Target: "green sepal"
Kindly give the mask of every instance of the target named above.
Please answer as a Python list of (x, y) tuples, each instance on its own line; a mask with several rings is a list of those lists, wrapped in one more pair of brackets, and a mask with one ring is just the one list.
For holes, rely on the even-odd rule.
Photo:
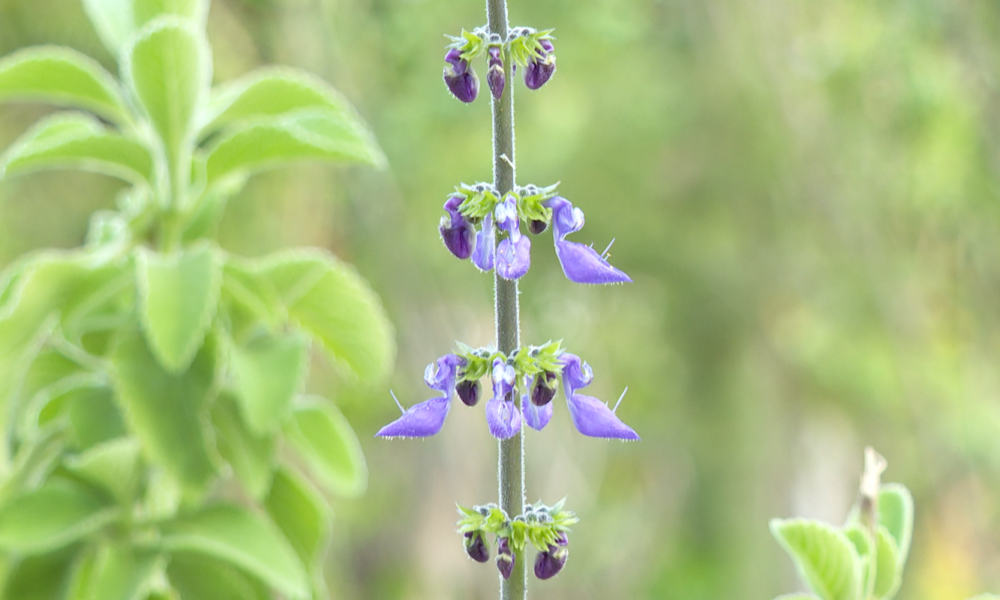
[(476, 184), (471, 186), (463, 183), (456, 187), (456, 194), (466, 197), (458, 209), (465, 218), (474, 223), (478, 223), (487, 215), (493, 212), (500, 200), (491, 188), (485, 184)]
[(460, 36), (445, 36), (453, 41), (445, 47), (448, 48), (460, 49), (462, 58), (466, 60), (470, 60), (483, 53), (486, 46), (485, 40), (475, 33), (463, 29)]
[(514, 39), (509, 42), (509, 48), (510, 54), (515, 63), (520, 66), (526, 66), (530, 60), (544, 50), (540, 40), (554, 40), (555, 38), (551, 34), (555, 29), (550, 29), (542, 31), (535, 31), (528, 28), (521, 28), (528, 31), (524, 34)]

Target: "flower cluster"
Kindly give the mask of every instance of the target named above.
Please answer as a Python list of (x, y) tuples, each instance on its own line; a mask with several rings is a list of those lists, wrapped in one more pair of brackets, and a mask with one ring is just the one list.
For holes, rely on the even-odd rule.
[(460, 37), (451, 37), (452, 43), (447, 46), (443, 79), (451, 93), (458, 99), (467, 103), (474, 101), (478, 95), (479, 87), (478, 77), (471, 65), (471, 60), (485, 53), (487, 57), (487, 83), (494, 98), (500, 99), (506, 83), (503, 58), (510, 57), (514, 63), (512, 69), (515, 73), (518, 65), (524, 68), (524, 82), (529, 89), (536, 90), (543, 86), (552, 76), (556, 69), (552, 30), (539, 32), (526, 26), (511, 29), (505, 41), (497, 34), (490, 34), (483, 28), (478, 28), (472, 32), (464, 31)]
[[(381, 429), (376, 435), (382, 437), (428, 437), (439, 432), (450, 409), (452, 395), (456, 395), (470, 408), (478, 403), (481, 393), (480, 379), (490, 373), (493, 395), (484, 405), (489, 432), (498, 439), (508, 439), (521, 431), (522, 421), (533, 429), (541, 430), (550, 422), (553, 411), (552, 402), (561, 381), (572, 422), (579, 432), (590, 437), (629, 440), (639, 440), (639, 435), (616, 416), (617, 405), (613, 408), (596, 398), (576, 393), (593, 381), (593, 372), (589, 365), (577, 356), (562, 350), (557, 341), (540, 347), (525, 347), (508, 357), (488, 349), (473, 350), (465, 347), (462, 354), (446, 354), (427, 366), (424, 383), (441, 395), (403, 410), (402, 416)], [(519, 382), (523, 385), (520, 406), (515, 402)]]
[(480, 563), (488, 562), (491, 553), (485, 538), (491, 533), (495, 536), (497, 547), (496, 566), (505, 579), (509, 578), (518, 556), (523, 554), (528, 541), (538, 550), (533, 571), (539, 579), (548, 579), (559, 573), (569, 557), (568, 538), (569, 526), (578, 522), (574, 512), (563, 510), (564, 500), (552, 506), (546, 506), (541, 501), (528, 507), (524, 514), (510, 519), (504, 511), (494, 504), (469, 508), (457, 506), (463, 517), (458, 523), (459, 533), (463, 534), (466, 552), (469, 557)]
[[(575, 283), (604, 284), (632, 282), (626, 274), (608, 263), (606, 250), (600, 254), (591, 246), (566, 240), (566, 236), (580, 230), (585, 222), (584, 213), (565, 198), (555, 195), (555, 186), (540, 188), (532, 185), (518, 188), (499, 199), (490, 185), (481, 183), (473, 186), (461, 185), (444, 204), (445, 214), (439, 224), (439, 232), (445, 245), (452, 254), (461, 260), (470, 259), (482, 271), (495, 270), (501, 277), (512, 280), (520, 278), (529, 271), (531, 240), (522, 234), (520, 225), (523, 220), (529, 232), (538, 235), (551, 226), (556, 254), (567, 278)], [(503, 239), (496, 245), (497, 228)]]

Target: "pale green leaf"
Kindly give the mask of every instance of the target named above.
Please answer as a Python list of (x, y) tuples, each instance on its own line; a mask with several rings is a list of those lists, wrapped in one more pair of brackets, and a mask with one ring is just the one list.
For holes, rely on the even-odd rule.
[(167, 15), (179, 16), (191, 21), (199, 28), (204, 29), (209, 6), (208, 0), (132, 0), (133, 4), (132, 9), (133, 17), (136, 27), (140, 27), (146, 23), (160, 16)]
[(96, 445), (78, 455), (67, 457), (64, 462), (68, 470), (82, 479), (105, 490), (123, 506), (130, 506), (141, 472), (139, 441), (130, 437), (123, 437)]
[(259, 273), (270, 281), (277, 296), (277, 301), (293, 322), (316, 338), (334, 359), (364, 380), (378, 380), (385, 376), (391, 366), (395, 350), (392, 328), (377, 296), (352, 267), (327, 254), (315, 251), (292, 251), (266, 257), (260, 264)]
[(779, 543), (792, 558), (800, 575), (814, 593), (824, 600), (858, 600), (860, 585), (860, 576), (857, 553), (854, 546), (842, 532), (826, 524), (799, 519), (791, 520), (774, 519), (770, 523), (770, 529)]
[(58, 600), (63, 597), (68, 586), (76, 556), (76, 548), (66, 547), (51, 553), (41, 555), (18, 558), (9, 557), (13, 565), (5, 580), (0, 578), (1, 597), (5, 600)]
[(26, 554), (39, 554), (60, 548), (94, 532), (117, 518), (119, 510), (80, 484), (66, 480), (52, 480), (42, 487), (10, 500), (0, 508), (0, 549)]
[(117, 57), (121, 47), (134, 29), (134, 23), (132, 15), (132, 0), (82, 0), (85, 11), (105, 47), (110, 51), (113, 56)]
[(257, 322), (272, 326), (277, 323), (276, 310), (280, 310), (281, 314), (285, 316), (285, 309), (281, 307), (274, 289), (269, 279), (259, 274), (252, 264), (241, 261), (234, 261), (230, 256), (224, 267), (222, 291), (223, 300), (226, 304), (230, 313), (237, 311), (245, 313)]
[(207, 124), (203, 127), (203, 132), (211, 132), (235, 122), (270, 116), (276, 116), (304, 109), (320, 109), (336, 113), (350, 113), (349, 103), (331, 86), (314, 75), (295, 69), (284, 67), (266, 67), (252, 72), (212, 92), (206, 113)]
[(258, 581), (226, 563), (203, 556), (177, 554), (172, 557), (167, 572), (172, 587), (178, 591), (182, 600), (271, 600), (272, 596)]
[(302, 397), (293, 411), (293, 419), (286, 425), (286, 435), (318, 482), (333, 493), (349, 496), (357, 496), (364, 492), (367, 486), (367, 466), (357, 437), (347, 420), (331, 402), (319, 397)]
[(216, 367), (215, 344), (208, 338), (187, 371), (174, 375), (163, 369), (153, 356), (139, 332), (132, 332), (121, 339), (111, 357), (119, 394), (130, 428), (138, 437), (145, 454), (151, 461), (164, 467), (190, 490), (198, 491), (206, 485), (216, 472), (215, 463), (209, 444), (211, 437), (206, 428), (209, 403), (215, 393)]
[(256, 436), (251, 433), (238, 412), (236, 400), (226, 393), (222, 393), (212, 408), (211, 415), (217, 439), (218, 450), (221, 456), (233, 469), (236, 475), (243, 484), (251, 497), (261, 499), (267, 491), (271, 481), (275, 457), (275, 439), (273, 435)]
[(898, 550), (895, 540), (883, 526), (879, 526), (878, 533), (876, 578), (873, 590), (875, 596), (884, 600), (890, 600), (894, 597), (902, 582), (902, 566), (899, 561)]
[(220, 262), (211, 247), (203, 245), (165, 256), (142, 248), (138, 250), (136, 263), (141, 322), (151, 349), (161, 364), (170, 372), (177, 373), (185, 370), (203, 342), (216, 310), (222, 278)]
[(164, 549), (173, 553), (187, 552), (205, 555), (227, 562), (259, 578), (279, 592), (291, 598), (306, 598), (309, 594), (309, 582), (305, 569), (293, 549), (273, 524), (239, 507), (219, 505), (207, 508), (198, 513), (164, 525), (162, 529), (161, 545)]
[(38, 487), (55, 468), (66, 444), (66, 436), (62, 428), (51, 426), (38, 432), (18, 448), (11, 470), (5, 475), (0, 484), (0, 505), (24, 491)]
[(138, 600), (145, 597), (149, 590), (151, 583), (163, 561), (155, 553), (137, 550), (125, 543), (103, 540), (78, 564), (67, 600)]
[(55, 46), (36, 46), (17, 51), (0, 60), (0, 100), (29, 100), (85, 108), (121, 125), (130, 121), (116, 80), (93, 59), (73, 49)]
[(225, 133), (208, 151), (206, 162), (206, 175), (210, 185), (232, 176), (238, 176), (295, 162), (320, 160), (381, 166), (386, 161), (371, 135), (360, 121), (346, 113), (335, 113), (330, 111), (306, 110), (277, 117), (261, 119), (235, 126)]
[(897, 545), (900, 571), (906, 562), (911, 544), (914, 514), (914, 505), (912, 496), (906, 487), (897, 483), (882, 484), (879, 494), (878, 505), (878, 518), (879, 522), (893, 538)]
[(43, 170), (71, 168), (95, 172), (113, 176), (135, 184), (143, 184), (153, 179), (153, 163), (148, 150), (141, 143), (123, 136), (105, 127), (92, 117), (79, 113), (58, 113), (41, 121), (17, 140), (0, 158), (0, 176), (6, 177)]
[(272, 484), (264, 505), (272, 519), (279, 527), (295, 549), (303, 563), (318, 571), (331, 533), (332, 514), (328, 505), (320, 493), (303, 477), (295, 471), (282, 467), (275, 472)]
[(277, 430), (288, 411), (293, 397), (301, 390), (307, 372), (308, 342), (301, 334), (293, 333), (278, 335), (262, 332), (244, 345), (233, 345), (230, 351), (230, 362), (236, 394), (244, 419), (253, 434), (260, 436), (270, 434)]
[(123, 416), (115, 400), (113, 392), (110, 388), (103, 386), (81, 386), (67, 391), (65, 401), (67, 407), (70, 424), (71, 442), (76, 449), (82, 451), (97, 445), (123, 436), (126, 432)]

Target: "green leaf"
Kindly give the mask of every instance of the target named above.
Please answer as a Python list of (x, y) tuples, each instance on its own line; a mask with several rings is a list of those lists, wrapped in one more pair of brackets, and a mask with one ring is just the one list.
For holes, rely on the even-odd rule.
[(278, 429), (288, 410), (292, 399), (302, 386), (307, 372), (308, 342), (303, 335), (294, 333), (279, 335), (261, 333), (244, 345), (235, 345), (231, 348), (230, 357), (236, 395), (245, 420), (253, 434), (259, 436), (270, 434)]
[(25, 491), (38, 487), (55, 467), (59, 458), (65, 447), (65, 433), (60, 427), (48, 427), (36, 433), (18, 448), (11, 471), (5, 475), (0, 486), (0, 506), (9, 499)]
[(860, 577), (857, 552), (845, 534), (827, 524), (799, 519), (785, 520), (774, 519), (770, 523), (770, 529), (781, 546), (786, 550), (793, 560), (801, 577), (822, 600), (858, 600)]
[(79, 455), (67, 457), (65, 464), (68, 470), (82, 479), (105, 490), (123, 506), (129, 506), (139, 483), (140, 469), (140, 447), (138, 441), (129, 437), (123, 437), (94, 446)]
[(881, 485), (878, 501), (878, 518), (880, 525), (884, 526), (897, 545), (900, 571), (906, 562), (911, 544), (914, 514), (914, 505), (912, 496), (906, 487), (897, 483), (889, 483)]
[(208, 0), (133, 0), (133, 18), (137, 28), (161, 15), (174, 15), (182, 17), (195, 23), (197, 27), (204, 29), (209, 7)]
[(876, 578), (873, 590), (874, 595), (878, 598), (889, 600), (894, 597), (902, 582), (902, 567), (899, 562), (897, 545), (894, 539), (883, 526), (879, 526), (878, 533)]
[(271, 595), (260, 583), (226, 563), (201, 556), (179, 554), (172, 557), (167, 572), (171, 584), (179, 593), (182, 600), (271, 600)]
[(222, 393), (212, 408), (212, 420), (217, 438), (218, 449), (221, 456), (232, 468), (251, 496), (256, 499), (261, 499), (267, 491), (271, 481), (275, 458), (275, 439), (274, 435), (255, 436), (247, 428), (237, 409), (236, 400), (227, 394)]
[(270, 491), (264, 503), (268, 513), (291, 543), (303, 563), (313, 569), (321, 571), (322, 557), (331, 534), (332, 514), (324, 498), (301, 475), (287, 468), (280, 468), (275, 472)]
[(100, 173), (116, 177), (135, 184), (144, 184), (153, 179), (153, 163), (148, 150), (140, 143), (107, 129), (95, 119), (80, 113), (59, 113), (41, 121), (17, 140), (0, 158), (0, 176), (6, 177), (50, 169), (72, 168)]
[(80, 386), (67, 392), (65, 401), (68, 411), (72, 444), (78, 450), (85, 450), (101, 443), (121, 437), (126, 433), (123, 416), (114, 398), (113, 390), (103, 386), (98, 387)]
[(0, 101), (11, 100), (22, 100), (35, 101), (86, 108), (114, 122), (124, 124), (130, 121), (119, 87), (115, 79), (93, 59), (73, 49), (55, 46), (36, 46), (17, 51), (0, 60)]
[(221, 264), (211, 247), (204, 245), (166, 256), (139, 248), (136, 263), (141, 321), (149, 345), (162, 366), (172, 373), (178, 373), (185, 370), (202, 344), (216, 310), (222, 279)]
[(63, 547), (100, 529), (118, 516), (117, 508), (110, 506), (101, 498), (81, 485), (67, 480), (52, 480), (44, 486), (15, 498), (0, 507), (0, 549), (26, 554), (39, 554)]
[(259, 274), (256, 268), (250, 263), (243, 261), (237, 261), (229, 256), (224, 268), (222, 295), (230, 313), (236, 311), (245, 312), (254, 320), (273, 328), (278, 324), (277, 320), (276, 309), (280, 308), (280, 312), (285, 313), (285, 309), (281, 307), (270, 281), (265, 277)]
[(175, 553), (187, 552), (205, 555), (222, 560), (256, 576), (279, 592), (291, 598), (306, 598), (309, 594), (309, 582), (306, 572), (293, 549), (273, 524), (239, 507), (219, 505), (207, 508), (198, 513), (164, 525), (162, 531), (161, 544), (165, 550)]
[(163, 562), (155, 553), (139, 551), (126, 544), (103, 541), (78, 564), (68, 600), (137, 600), (145, 597), (149, 590), (151, 582)]
[(348, 421), (332, 403), (320, 397), (302, 397), (295, 408), (292, 420), (286, 425), (286, 435), (318, 482), (333, 493), (348, 496), (362, 495), (367, 486), (367, 468), (360, 444)]
[(392, 328), (377, 296), (352, 267), (341, 262), (333, 256), (316, 251), (292, 251), (266, 257), (259, 267), (259, 273), (268, 279), (277, 295), (277, 301), (293, 322), (316, 338), (334, 359), (364, 380), (380, 380), (389, 371), (395, 351)]
[(216, 368), (215, 344), (208, 338), (188, 370), (177, 375), (165, 371), (155, 359), (141, 336), (135, 331), (123, 337), (113, 352), (111, 359), (118, 390), (131, 429), (138, 437), (145, 454), (151, 461), (164, 467), (190, 490), (197, 491), (203, 488), (215, 474), (215, 462), (209, 447), (210, 434), (206, 431), (207, 407), (215, 392)]
[(227, 132), (209, 149), (206, 160), (207, 183), (213, 184), (226, 178), (307, 160), (321, 160), (382, 166), (386, 160), (367, 129), (353, 116), (329, 111), (305, 110), (278, 117), (261, 119), (246, 123)]
[(199, 28), (204, 28), (208, 10), (208, 2), (204, 0), (83, 0), (85, 10), (105, 46), (113, 56), (118, 56), (120, 50), (134, 30), (154, 18), (163, 14), (180, 16), (195, 21)]
[(304, 109), (320, 109), (335, 113), (350, 114), (360, 121), (350, 110), (348, 102), (330, 85), (311, 74), (295, 69), (284, 67), (266, 67), (257, 70), (212, 92), (206, 116), (207, 125), (203, 126), (203, 132), (210, 132), (236, 122), (271, 116), (277, 116)]
[(1, 592), (0, 597), (6, 600), (58, 600), (64, 597), (69, 581), (76, 555), (76, 548), (68, 547), (52, 553), (21, 558), (8, 573), (5, 581), (0, 581)]
[(162, 140), (172, 172), (179, 173), (190, 169), (186, 159), (189, 155), (195, 116), (205, 100), (211, 79), (211, 57), (205, 37), (190, 20), (173, 16), (164, 16), (151, 21), (134, 34), (131, 44), (123, 50), (123, 73), (137, 100)]

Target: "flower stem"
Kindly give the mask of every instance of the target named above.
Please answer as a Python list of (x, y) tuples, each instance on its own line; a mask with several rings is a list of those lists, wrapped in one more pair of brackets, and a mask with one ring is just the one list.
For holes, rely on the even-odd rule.
[[(501, 197), (514, 188), (515, 178), (513, 80), (510, 56), (505, 56), (503, 65), (506, 84), (499, 100), (492, 97), (493, 151), (494, 185)], [(500, 504), (509, 516), (523, 514), (525, 493), (524, 484), (523, 438), (520, 432), (514, 436), (499, 442), (498, 481)], [(509, 353), (520, 346), (519, 333), (518, 282), (505, 280), (494, 271), (495, 283), (495, 316), (497, 347), (500, 352)], [(501, 579), (500, 600), (524, 600), (527, 596), (525, 557), (522, 552), (515, 560), (513, 571), (509, 579)], [(491, 33), (496, 33), (506, 40), (508, 28), (506, 0), (487, 0), (488, 27)], [(519, 402), (519, 395), (515, 392), (514, 402)]]

